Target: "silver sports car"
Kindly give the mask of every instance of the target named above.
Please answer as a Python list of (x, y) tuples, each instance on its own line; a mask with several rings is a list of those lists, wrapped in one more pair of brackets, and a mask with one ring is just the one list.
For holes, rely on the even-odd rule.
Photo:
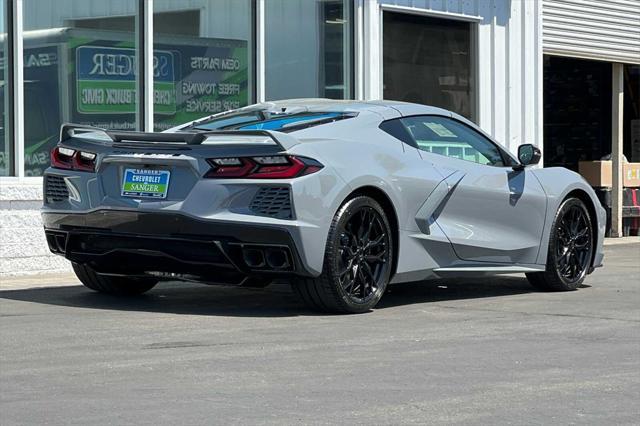
[(449, 276), (524, 273), (533, 286), (545, 290), (574, 290), (602, 262), (605, 213), (591, 187), (577, 174), (564, 168), (535, 168), (541, 153), (534, 145), (520, 145), (517, 159), (469, 120), (440, 108), (392, 101), (345, 101), (302, 99), (257, 104), (194, 121), (162, 133), (120, 132), (68, 124), (61, 127), (60, 141), (51, 154), (51, 167), (45, 172), (43, 219), (50, 250), (69, 259), (81, 282), (95, 291), (130, 296), (150, 290), (159, 280), (179, 280), (264, 287), (275, 279), (288, 279), (296, 293), (314, 310), (351, 313), (367, 311), (377, 304), (389, 284)]

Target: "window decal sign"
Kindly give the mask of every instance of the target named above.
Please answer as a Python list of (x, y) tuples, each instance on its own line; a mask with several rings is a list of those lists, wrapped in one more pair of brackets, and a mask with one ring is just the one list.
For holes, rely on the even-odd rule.
[[(107, 129), (134, 130), (138, 128), (136, 113), (139, 95), (136, 83), (137, 58), (133, 32), (107, 31), (73, 28), (56, 28), (47, 30), (29, 31), (24, 32), (25, 149), (25, 172), (27, 176), (40, 176), (49, 163), (49, 152), (58, 139), (60, 123), (67, 122), (96, 126)], [(219, 112), (249, 105), (250, 93), (248, 40), (241, 40), (203, 37), (158, 35), (155, 39), (153, 58), (154, 114), (155, 130), (159, 131)], [(0, 152), (0, 170), (6, 169), (8, 160), (4, 152)], [(5, 88), (0, 83), (0, 101), (4, 96)], [(0, 64), (5, 63), (4, 53), (0, 51)], [(0, 66), (0, 77), (4, 81), (4, 68)], [(5, 126), (0, 123), (0, 135)]]
[[(90, 46), (81, 46), (76, 49), (76, 81), (77, 111), (81, 113), (136, 113), (136, 54), (134, 49)], [(154, 69), (154, 112), (162, 114), (172, 114), (176, 112), (175, 89), (174, 58), (171, 52), (155, 50), (153, 59)]]

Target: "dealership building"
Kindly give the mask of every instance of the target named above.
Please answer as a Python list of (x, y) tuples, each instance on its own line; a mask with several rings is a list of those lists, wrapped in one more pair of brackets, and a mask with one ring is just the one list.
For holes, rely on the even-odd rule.
[(542, 149), (544, 167), (561, 166), (578, 171), (582, 162), (611, 158), (610, 184), (600, 183), (611, 207), (611, 234), (623, 235), (624, 184), (636, 172), (623, 163), (640, 163), (640, 0), (52, 0), (0, 0), (0, 259), (0, 279), (7, 275), (70, 270), (67, 261), (48, 252), (38, 210), (43, 200), (42, 176), (63, 121), (114, 129), (160, 131), (193, 119), (257, 102), (292, 98), (391, 99), (428, 104), (454, 110), (475, 122), (514, 153), (521, 143), (534, 143)]

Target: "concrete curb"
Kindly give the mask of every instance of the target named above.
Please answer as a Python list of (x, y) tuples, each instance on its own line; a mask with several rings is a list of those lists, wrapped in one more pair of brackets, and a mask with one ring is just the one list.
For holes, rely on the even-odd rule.
[(7, 276), (0, 278), (0, 292), (5, 291), (56, 287), (75, 286), (81, 285), (74, 273), (50, 273), (48, 274), (34, 274), (18, 276)]
[(640, 243), (640, 236), (627, 236), (629, 237), (611, 238), (605, 238), (604, 243), (605, 246), (628, 244)]

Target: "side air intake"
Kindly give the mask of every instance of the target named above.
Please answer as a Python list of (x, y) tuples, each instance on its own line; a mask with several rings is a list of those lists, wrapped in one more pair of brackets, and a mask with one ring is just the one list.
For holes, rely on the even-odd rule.
[(290, 187), (261, 187), (254, 197), (250, 205), (250, 210), (259, 215), (272, 217), (280, 219), (293, 219), (293, 214), (291, 202)]
[(47, 203), (51, 203), (63, 201), (67, 200), (69, 196), (69, 192), (63, 177), (52, 175), (46, 175), (45, 180), (45, 198)]

